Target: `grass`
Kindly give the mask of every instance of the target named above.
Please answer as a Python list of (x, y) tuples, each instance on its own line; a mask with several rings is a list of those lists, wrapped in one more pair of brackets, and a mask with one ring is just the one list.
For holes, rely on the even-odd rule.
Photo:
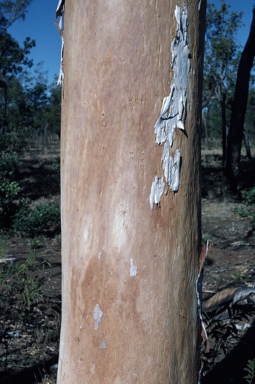
[(0, 237), (0, 259), (2, 259), (7, 256), (6, 255), (8, 251), (8, 246), (9, 248), (7, 240), (3, 237)]
[[(47, 252), (39, 256), (39, 252), (37, 248), (37, 242), (33, 240), (32, 242), (26, 241), (32, 247), (27, 254), (26, 258), (11, 264), (4, 263), (0, 264), (0, 327), (1, 331), (0, 344), (0, 372), (11, 372), (21, 369), (22, 365), (28, 363), (32, 365), (50, 358), (47, 352), (49, 347), (52, 354), (58, 354), (58, 347), (60, 328), (60, 303), (54, 296), (52, 299), (48, 296), (49, 288), (47, 288), (48, 280), (47, 276), (51, 268), (51, 264), (48, 259)], [(4, 237), (0, 239), (0, 252), (1, 258), (5, 256), (10, 246), (9, 242)], [(54, 383), (55, 371), (46, 382)], [(20, 350), (22, 344), (22, 355), (17, 356), (17, 350)]]

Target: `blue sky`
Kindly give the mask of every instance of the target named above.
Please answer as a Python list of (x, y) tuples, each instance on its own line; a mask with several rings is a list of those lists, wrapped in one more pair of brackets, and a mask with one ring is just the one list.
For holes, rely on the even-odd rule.
[(60, 62), (61, 40), (59, 33), (54, 23), (55, 17), (55, 13), (58, 2), (58, 0), (33, 0), (30, 6), (29, 6), (25, 21), (19, 20), (14, 23), (8, 30), (9, 33), (21, 44), (22, 44), (26, 37), (29, 36), (36, 41), (36, 47), (32, 48), (30, 56), (34, 59), (34, 64), (44, 61), (43, 69), (48, 72), (48, 81), (50, 85), (54, 79), (54, 75), (58, 75)]
[[(25, 21), (18, 21), (9, 29), (9, 33), (22, 44), (26, 37), (28, 36), (36, 40), (36, 47), (32, 49), (31, 54), (35, 64), (44, 60), (44, 70), (48, 72), (48, 82), (52, 83), (54, 79), (54, 75), (58, 75), (59, 67), (61, 44), (61, 40), (54, 23), (55, 17), (55, 11), (59, 0), (33, 0), (28, 10)], [(255, 4), (255, 0), (228, 0), (227, 2), (230, 4), (233, 11), (244, 11), (243, 21), (246, 25), (240, 29), (237, 37), (241, 44), (244, 45), (248, 36), (252, 15), (252, 9)], [(218, 5), (220, 0), (210, 1)]]
[[(225, 2), (231, 6), (231, 10), (237, 12), (243, 12), (243, 16), (242, 20), (245, 25), (246, 26), (241, 27), (237, 35), (239, 42), (243, 45), (245, 44), (249, 33), (251, 21), (252, 21), (252, 10), (254, 5), (255, 7), (255, 0), (228, 0)], [(220, 2), (220, 0), (213, 1), (207, 0), (208, 2), (213, 3), (217, 6), (218, 9)]]

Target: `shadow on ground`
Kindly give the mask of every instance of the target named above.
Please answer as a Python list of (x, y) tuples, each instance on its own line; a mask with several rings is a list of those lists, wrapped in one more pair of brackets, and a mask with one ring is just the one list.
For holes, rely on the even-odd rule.
[(0, 373), (0, 383), (3, 384), (11, 384), (24, 383), (29, 384), (40, 383), (45, 375), (46, 374), (50, 374), (52, 370), (52, 368), (51, 367), (58, 363), (58, 355), (55, 356), (42, 363), (34, 364), (33, 366), (25, 368), (18, 372), (12, 375), (8, 376), (5, 375), (5, 373)]
[(251, 326), (240, 340), (236, 347), (219, 363), (202, 379), (202, 384), (248, 384), (246, 383), (255, 384), (255, 378), (253, 378), (253, 381), (248, 381), (243, 377), (248, 373), (243, 370), (247, 365), (248, 360), (251, 360), (255, 358), (255, 319), (254, 319)]

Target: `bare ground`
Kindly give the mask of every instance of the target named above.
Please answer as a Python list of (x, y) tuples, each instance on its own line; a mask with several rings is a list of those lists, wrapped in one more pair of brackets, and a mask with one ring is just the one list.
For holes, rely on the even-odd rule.
[[(209, 338), (208, 351), (203, 353), (203, 384), (231, 384), (254, 383), (254, 377), (249, 380), (244, 379), (248, 362), (253, 360), (255, 369), (255, 328), (255, 313), (253, 304), (233, 309), (231, 300), (227, 300), (237, 288), (242, 289), (255, 286), (255, 233), (251, 217), (242, 218), (237, 212), (248, 209), (241, 203), (240, 194), (234, 197), (226, 193), (223, 174), (220, 161), (220, 156), (212, 156), (208, 159), (204, 158), (202, 173), (202, 225), (204, 242), (211, 240), (213, 244), (204, 266), (203, 291), (204, 309), (210, 298), (215, 298), (216, 306), (212, 312), (204, 312), (204, 318)], [(244, 158), (243, 163), (243, 172), (240, 187), (240, 193), (244, 188), (251, 187), (254, 183), (254, 162), (248, 163)], [(220, 304), (219, 291), (225, 298), (225, 303)]]

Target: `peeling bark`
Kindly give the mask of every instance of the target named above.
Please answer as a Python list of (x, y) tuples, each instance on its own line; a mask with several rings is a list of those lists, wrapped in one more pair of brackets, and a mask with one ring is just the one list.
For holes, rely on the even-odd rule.
[[(158, 179), (163, 178), (161, 146), (155, 142), (154, 126), (160, 112), (163, 98), (169, 96), (169, 86), (173, 78), (171, 50), (172, 42), (178, 28), (175, 17), (177, 2), (166, 0), (152, 1), (94, 1), (70, 0), (65, 3), (64, 56), (64, 76), (61, 137), (61, 201), (62, 223), (62, 318), (58, 382), (62, 384), (135, 384), (195, 384), (198, 380), (200, 332), (196, 286), (197, 282), (201, 239), (200, 198), (201, 79), (203, 55), (203, 34), (205, 7), (204, 1), (194, 1), (187, 7), (190, 66), (187, 77), (186, 92), (186, 114), (182, 117), (186, 130), (175, 129), (169, 155), (173, 156), (179, 148), (181, 155), (181, 171), (177, 193), (166, 188), (160, 196)], [(155, 180), (155, 189), (151, 198), (152, 180)]]

